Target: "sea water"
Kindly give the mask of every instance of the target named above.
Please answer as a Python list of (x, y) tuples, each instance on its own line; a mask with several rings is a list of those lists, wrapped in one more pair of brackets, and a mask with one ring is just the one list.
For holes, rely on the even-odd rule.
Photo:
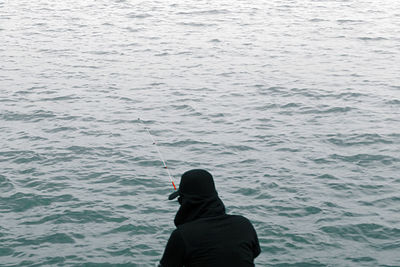
[(244, 215), (252, 221), (259, 236), (262, 252), (255, 262), (257, 266), (400, 266), (400, 5), (399, 1), (347, 0), (257, 0), (219, 1), (51, 0), (0, 0), (0, 266), (154, 266), (161, 256), (169, 235), (174, 228), (173, 219), (179, 204), (166, 198), (173, 188), (155, 147), (138, 119), (142, 119), (154, 137), (176, 184), (185, 170), (203, 168), (213, 173), (219, 194), (229, 213)]

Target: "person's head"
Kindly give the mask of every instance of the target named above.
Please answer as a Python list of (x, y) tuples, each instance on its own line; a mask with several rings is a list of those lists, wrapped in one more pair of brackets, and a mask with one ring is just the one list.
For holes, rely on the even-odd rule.
[(200, 218), (217, 216), (225, 214), (225, 208), (223, 203), (219, 197), (215, 187), (214, 181), (212, 176), (208, 171), (200, 169), (193, 169), (184, 173), (181, 178), (179, 189), (170, 195), (169, 198), (171, 200), (177, 197), (180, 204), (180, 207), (175, 217), (174, 222), (176, 226)]
[(218, 196), (215, 186), (214, 181), (212, 175), (208, 171), (200, 169), (194, 169), (186, 172), (182, 175), (179, 187), (180, 188), (169, 196), (169, 200), (175, 199), (177, 196), (179, 202), (182, 203), (182, 199), (186, 197), (194, 197), (199, 198), (206, 199)]

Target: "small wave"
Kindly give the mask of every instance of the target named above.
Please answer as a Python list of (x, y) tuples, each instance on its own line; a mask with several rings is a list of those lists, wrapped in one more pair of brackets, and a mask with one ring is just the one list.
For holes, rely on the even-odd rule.
[(181, 22), (176, 24), (184, 26), (199, 27), (207, 27), (216, 26), (217, 24), (210, 23), (206, 23), (190, 22)]
[(325, 267), (330, 266), (325, 264), (324, 264), (314, 260), (315, 261), (304, 261), (292, 263), (287, 262), (283, 263), (269, 265), (272, 267)]
[(323, 22), (327, 21), (327, 20), (319, 18), (315, 18), (308, 20), (311, 22)]
[(278, 215), (290, 218), (304, 217), (316, 214), (317, 214), (323, 211), (319, 208), (314, 206), (310, 206), (302, 208), (292, 207), (282, 206), (278, 206), (277, 204), (274, 209), (278, 210)]
[(53, 112), (42, 110), (36, 110), (31, 113), (27, 114), (26, 113), (8, 112), (2, 113), (0, 116), (1, 119), (8, 121), (23, 121), (38, 122), (45, 119), (52, 118), (56, 117), (56, 116)]
[[(138, 28), (126, 27), (125, 29), (130, 32), (136, 32), (143, 31), (143, 28)], [(140, 44), (136, 43), (130, 43), (132, 44), (128, 44), (128, 46), (132, 45), (133, 46), (137, 46)]]
[(183, 140), (166, 144), (165, 144), (166, 146), (175, 147), (184, 147), (194, 145), (207, 145), (211, 143), (205, 142), (189, 139), (185, 139), (187, 140)]
[(397, 241), (390, 242), (386, 242), (382, 244), (376, 244), (370, 245), (373, 247), (378, 249), (382, 251), (393, 250), (397, 250), (397, 252), (400, 248), (400, 240), (395, 240)]
[(14, 151), (0, 151), (0, 162), (2, 162), (12, 160), (18, 158), (19, 156), (30, 157), (36, 153), (32, 151), (22, 150), (16, 150)]
[(263, 192), (259, 194), (254, 198), (257, 199), (273, 199), (273, 196), (272, 195), (265, 192)]
[[(322, 203), (324, 204), (324, 205), (330, 208), (339, 208), (340, 206), (334, 203), (329, 201), (326, 201)], [(337, 218), (334, 219), (337, 220)]]
[(226, 113), (222, 113), (218, 112), (217, 113), (213, 113), (206, 115), (209, 117), (214, 118), (218, 118), (225, 117), (226, 115)]
[(279, 107), (284, 109), (289, 108), (299, 107), (303, 105), (299, 103), (288, 103), (283, 105), (282, 105)]
[(6, 247), (0, 247), (0, 257), (5, 256), (9, 256), (13, 254), (14, 254), (14, 250), (10, 248)]
[(5, 176), (0, 174), (0, 192), (10, 192), (13, 188), (14, 190), (14, 186), (10, 180), (5, 177)]
[(72, 131), (72, 132), (77, 130), (77, 128), (73, 127), (55, 127), (57, 128), (47, 129), (42, 130), (47, 133), (55, 133), (67, 131)]
[[(132, 258), (133, 256), (133, 259), (136, 254), (132, 252), (129, 248), (121, 249), (117, 249), (109, 251), (107, 251), (108, 254), (112, 256), (128, 256)], [(119, 266), (117, 265), (113, 264), (111, 265), (110, 263), (110, 266)], [(126, 266), (126, 264), (121, 264), (120, 266)], [(98, 267), (98, 264), (97, 265)]]
[(376, 199), (377, 200), (367, 201), (359, 201), (360, 204), (364, 206), (372, 206), (382, 208), (384, 208), (396, 206), (396, 202), (397, 203), (397, 207), (400, 207), (400, 197), (394, 196), (390, 197), (388, 197)]
[(91, 51), (87, 51), (83, 52), (84, 54), (97, 55), (114, 55), (119, 54), (119, 52), (114, 50), (115, 51), (106, 51), (98, 50), (95, 50)]
[[(286, 248), (273, 245), (266, 245), (268, 246), (263, 246), (263, 251), (269, 252), (268, 253), (273, 255), (274, 254), (278, 254), (287, 253), (287, 249)], [(261, 238), (260, 241), (262, 242)], [(280, 265), (275, 265), (278, 266)]]
[(257, 88), (259, 94), (263, 95), (267, 95), (269, 96), (274, 95), (285, 96), (289, 96), (288, 92), (287, 94), (287, 89), (284, 87), (275, 86), (267, 87), (265, 85), (261, 84), (256, 84), (252, 86), (256, 88)]
[(135, 224), (136, 225), (131, 224), (127, 224), (118, 227), (106, 233), (106, 234), (125, 233), (131, 233), (131, 235), (141, 234), (145, 234), (150, 232), (154, 232), (154, 228), (150, 226)]
[(112, 212), (108, 211), (83, 210), (79, 211), (66, 210), (61, 213), (54, 214), (46, 216), (39, 220), (35, 221), (27, 221), (22, 224), (29, 225), (39, 225), (50, 222), (54, 224), (75, 223), (79, 224), (88, 223), (107, 223), (105, 222), (121, 223), (127, 220), (127, 217), (113, 215)]
[(17, 155), (13, 161), (13, 163), (20, 164), (24, 164), (36, 161), (41, 161), (45, 159), (44, 157), (37, 153), (32, 151), (28, 151), (27, 153), (21, 152), (23, 153), (18, 153)]
[(144, 18), (152, 17), (152, 15), (151, 14), (143, 13), (140, 14), (136, 13), (130, 13), (126, 16), (129, 18), (145, 19)]
[(135, 205), (123, 204), (125, 205), (121, 205), (116, 208), (119, 208), (130, 211), (137, 210), (138, 207)]
[(394, 142), (393, 141), (386, 137), (382, 135), (376, 134), (357, 134), (347, 135), (337, 134), (327, 139), (328, 142), (338, 146), (344, 146), (342, 147), (353, 146), (368, 145), (381, 143), (384, 144), (391, 144)]
[(120, 176), (116, 175), (108, 175), (106, 176), (105, 176), (100, 179), (97, 179), (91, 183), (96, 184), (113, 183), (118, 182), (120, 178)]
[(344, 162), (354, 163), (361, 166), (367, 166), (377, 162), (381, 163), (385, 165), (392, 165), (392, 164), (400, 161), (400, 159), (385, 155), (380, 155), (362, 154), (358, 154), (350, 156), (346, 156), (335, 154), (331, 155), (330, 154), (330, 158), (343, 161)]
[(366, 97), (369, 95), (362, 93), (349, 91), (352, 89), (347, 89), (348, 91), (338, 93), (336, 92), (326, 92), (321, 90), (317, 90), (308, 88), (292, 88), (289, 95), (298, 95), (302, 96), (319, 100), (324, 98), (328, 98), (336, 100), (339, 99), (348, 100), (353, 99), (357, 99), (361, 97)]
[(352, 92), (344, 92), (344, 93), (329, 95), (330, 96), (336, 99), (342, 99), (347, 100), (351, 98), (352, 99), (356, 99), (361, 97), (365, 97), (369, 96), (367, 94)]
[(293, 153), (302, 151), (300, 149), (296, 149), (290, 148), (284, 147), (286, 148), (280, 148), (275, 150), (278, 151), (289, 152)]
[(335, 190), (342, 191), (350, 191), (352, 189), (353, 185), (354, 184), (342, 183), (336, 182), (338, 183), (329, 183), (327, 184), (329, 188), (331, 188)]
[(365, 195), (369, 195), (374, 196), (382, 192), (380, 191), (384, 189), (384, 185), (380, 184), (362, 184), (358, 186), (359, 190), (365, 194)]
[(335, 162), (326, 158), (310, 158), (310, 161), (311, 159), (314, 163), (319, 164), (332, 164)]
[(171, 105), (171, 107), (175, 110), (185, 110), (194, 112), (196, 110), (191, 106), (186, 104), (182, 104), (180, 105)]
[(376, 259), (369, 257), (347, 257), (346, 259), (356, 263), (360, 263), (365, 262), (370, 263), (375, 262), (374, 265), (375, 266), (377, 266), (376, 261)]
[(71, 195), (66, 194), (66, 195), (53, 196), (43, 195), (32, 194), (32, 193), (27, 194), (18, 192), (8, 197), (0, 197), (0, 202), (5, 209), (9, 211), (16, 212), (23, 212), (30, 209), (41, 206), (48, 206), (56, 202), (68, 202), (76, 199)]
[(175, 14), (180, 15), (211, 15), (222, 14), (226, 14), (230, 12), (229, 10), (225, 9), (215, 9), (211, 10), (205, 10), (182, 12), (178, 12)]
[(391, 105), (400, 105), (400, 100), (396, 99), (394, 99), (392, 100), (386, 101), (386, 104)]
[(256, 148), (244, 145), (228, 145), (230, 146), (226, 146), (226, 149), (240, 152), (243, 151), (254, 151), (258, 150)]
[(59, 117), (58, 115), (57, 120), (67, 120), (65, 121), (71, 120), (75, 120), (79, 118), (79, 116), (75, 116), (66, 114), (60, 116)]
[(99, 69), (100, 67), (101, 66), (91, 65), (74, 65), (73, 68), (77, 68), (90, 69)]
[(304, 110), (299, 112), (299, 113), (304, 114), (319, 114), (338, 113), (346, 113), (354, 109), (350, 107), (335, 107), (324, 109), (316, 109), (308, 107), (306, 107), (302, 109)]
[(222, 42), (218, 39), (212, 39), (208, 42), (215, 43), (219, 43)]
[(380, 41), (387, 40), (386, 38), (380, 37), (360, 37), (356, 39), (358, 39), (364, 41)]
[(338, 178), (333, 175), (329, 174), (321, 174), (323, 175), (319, 175), (317, 178), (321, 179), (332, 180), (338, 180)]
[[(73, 266), (80, 267), (98, 267), (102, 266), (103, 267), (107, 266), (118, 267), (122, 267), (135, 266), (133, 267), (140, 266), (144, 266), (140, 264), (140, 265), (125, 263), (115, 263), (115, 261), (110, 261), (98, 259), (94, 261), (87, 261), (87, 259), (85, 260), (84, 261), (83, 259), (78, 261), (83, 263), (76, 265)], [(138, 248), (138, 250), (148, 250), (150, 249), (146, 249)], [(137, 254), (127, 254), (131, 256)], [(112, 253), (108, 252), (106, 252), (110, 254)]]
[(131, 224), (126, 224), (128, 225), (123, 225), (112, 230), (107, 233), (112, 233), (129, 232), (133, 232), (138, 228), (135, 225)]
[(41, 245), (45, 243), (58, 244), (76, 243), (74, 239), (68, 235), (64, 233), (56, 233), (49, 235), (45, 236), (34, 239), (20, 238), (15, 240), (15, 242), (18, 242), (20, 246)]
[(171, 55), (167, 52), (162, 52), (164, 53), (160, 53), (153, 55), (159, 57), (167, 56)]
[(259, 191), (259, 190), (254, 189), (250, 188), (241, 188), (237, 190), (232, 193), (239, 194), (247, 196), (253, 196), (258, 195)]
[(65, 149), (72, 152), (76, 155), (86, 154), (89, 155), (106, 156), (110, 157), (115, 155), (122, 156), (119, 152), (112, 150), (114, 149), (110, 147), (98, 146), (89, 147), (74, 145), (66, 148)]
[(284, 234), (283, 236), (290, 239), (291, 240), (290, 245), (292, 246), (296, 245), (293, 243), (300, 243), (300, 245), (307, 244), (311, 244), (311, 240), (315, 238), (310, 234), (303, 234), (287, 233), (289, 234)]
[(340, 24), (356, 24), (363, 23), (366, 21), (360, 20), (344, 19), (340, 19), (335, 21), (338, 22)]
[(67, 147), (66, 149), (75, 153), (76, 154), (87, 154), (91, 153), (94, 149), (90, 147), (78, 146), (74, 145), (74, 146)]
[[(83, 135), (90, 136), (94, 136), (98, 137), (103, 136), (113, 136), (113, 135), (107, 132), (105, 132), (101, 130), (90, 130), (88, 131), (80, 131), (79, 133)], [(117, 124), (121, 123), (121, 121), (115, 121), (112, 123)]]
[[(275, 109), (279, 107), (277, 104), (271, 103), (269, 104), (262, 104), (264, 105), (254, 107), (254, 110), (267, 111), (265, 110)], [(270, 121), (270, 119), (268, 119), (262, 118), (264, 119), (259, 119), (257, 120), (263, 121), (265, 120)]]
[(367, 238), (386, 240), (389, 239), (398, 240), (400, 237), (400, 228), (392, 228), (386, 227), (382, 225), (373, 223), (362, 223), (360, 224), (341, 225), (331, 226), (325, 226), (320, 228), (320, 230), (327, 234), (332, 236), (350, 240), (359, 241), (363, 241), (367, 242)]

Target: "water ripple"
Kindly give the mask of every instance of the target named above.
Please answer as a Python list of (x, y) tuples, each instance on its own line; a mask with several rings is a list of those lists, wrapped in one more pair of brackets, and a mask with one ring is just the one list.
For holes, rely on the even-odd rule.
[(49, 206), (54, 203), (61, 202), (67, 202), (75, 200), (72, 195), (61, 195), (57, 196), (39, 195), (34, 194), (30, 193), (23, 193), (19, 192), (7, 197), (0, 197), (0, 201), (2, 208), (3, 213), (8, 211), (19, 212), (23, 212), (30, 209), (41, 206)]
[(159, 260), (173, 225), (177, 203), (165, 200), (173, 188), (152, 141), (137, 118), (141, 118), (154, 136), (176, 184), (184, 171), (191, 168), (206, 168), (214, 174), (218, 191), (229, 212), (244, 215), (254, 222), (263, 251), (256, 261), (256, 266), (398, 266), (400, 197), (399, 158), (400, 144), (399, 79), (396, 67), (399, 61), (399, 16), (396, 2), (307, 0), (297, 1), (186, 1), (166, 3), (155, 1), (136, 2), (123, 0), (70, 1), (0, 1), (1, 62), (0, 67), (0, 265), (11, 266), (153, 266)]

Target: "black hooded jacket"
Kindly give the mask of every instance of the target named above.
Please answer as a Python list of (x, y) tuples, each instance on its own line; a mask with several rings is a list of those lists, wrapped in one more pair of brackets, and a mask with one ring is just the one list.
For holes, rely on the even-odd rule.
[(181, 192), (178, 200), (181, 205), (175, 217), (174, 222), (177, 228), (172, 233), (169, 239), (162, 258), (160, 262), (160, 266), (165, 267), (230, 267), (246, 267), (254, 266), (254, 258), (260, 254), (260, 249), (257, 235), (250, 221), (243, 216), (227, 215), (223, 203), (216, 193), (212, 196), (203, 197), (196, 195), (184, 194)]

